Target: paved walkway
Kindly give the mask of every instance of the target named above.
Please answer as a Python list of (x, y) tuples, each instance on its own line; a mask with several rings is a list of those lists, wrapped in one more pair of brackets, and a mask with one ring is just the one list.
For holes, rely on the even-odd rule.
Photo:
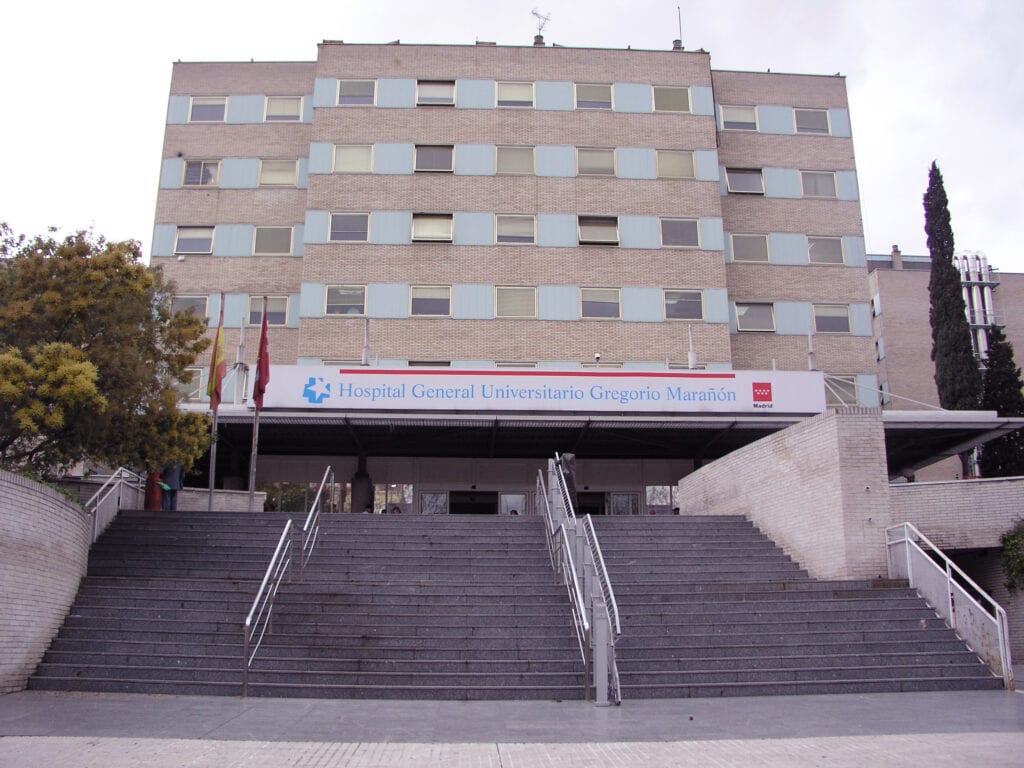
[(881, 766), (1024, 766), (1024, 694), (1003, 692), (977, 692), (629, 701), (620, 707), (598, 708), (583, 702), (408, 702), (49, 693), (28, 691), (0, 697), (0, 765), (4, 768), (68, 767), (227, 768), (374, 768), (396, 766), (415, 768), (597, 768), (645, 766), (728, 766), (866, 768)]

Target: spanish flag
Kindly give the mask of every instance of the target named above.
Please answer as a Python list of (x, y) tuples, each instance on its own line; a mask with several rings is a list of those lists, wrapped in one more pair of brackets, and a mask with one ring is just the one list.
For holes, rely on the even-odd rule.
[(211, 408), (215, 415), (222, 399), (222, 383), (227, 371), (226, 357), (224, 351), (223, 325), (225, 296), (223, 291), (220, 295), (220, 312), (218, 325), (214, 341), (211, 357), (211, 363), (207, 391), (210, 398)]
[(257, 362), (253, 390), (253, 398), (256, 410), (261, 410), (263, 406), (264, 395), (270, 380), (270, 363), (268, 343), (268, 297), (264, 296), (263, 301), (262, 323)]

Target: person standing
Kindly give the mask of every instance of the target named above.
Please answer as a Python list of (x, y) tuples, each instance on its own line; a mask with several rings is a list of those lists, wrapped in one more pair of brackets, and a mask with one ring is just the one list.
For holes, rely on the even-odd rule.
[(162, 479), (161, 488), (163, 489), (162, 498), (162, 511), (177, 511), (177, 498), (178, 492), (183, 486), (183, 470), (180, 464), (173, 463), (165, 466), (162, 471)]

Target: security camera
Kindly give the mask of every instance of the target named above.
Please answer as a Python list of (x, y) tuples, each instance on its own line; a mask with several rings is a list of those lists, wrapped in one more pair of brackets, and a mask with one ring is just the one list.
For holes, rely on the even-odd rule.
[(596, 363), (599, 363), (601, 359), (601, 355), (600, 353), (596, 353), (595, 352), (594, 357)]
[(178, 255), (177, 260), (177, 261), (182, 262), (186, 261), (185, 260), (185, 256), (183, 255)]

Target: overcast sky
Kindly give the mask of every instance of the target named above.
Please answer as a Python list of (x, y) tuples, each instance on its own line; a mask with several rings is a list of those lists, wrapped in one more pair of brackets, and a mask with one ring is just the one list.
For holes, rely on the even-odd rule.
[[(487, 3), (476, 0), (378, 0), (356, 4), (353, 0), (227, 3), (211, 0), (153, 4), (99, 0), (90, 3), (60, 1), (9, 5), (0, 57), (5, 90), (1, 115), (9, 175), (0, 188), (0, 220), (29, 235), (53, 225), (64, 231), (90, 227), (111, 239), (140, 239), (147, 254), (151, 238), (172, 61), (315, 60), (317, 43), (328, 38), (360, 43), (473, 43), (476, 39), (515, 45), (530, 44), (536, 31), (533, 7), (551, 16), (544, 34), (548, 43), (585, 47), (668, 49), (678, 33), (677, 0), (530, 0)], [(1024, 272), (1024, 218), (1020, 207), (1024, 159), (1019, 143), (1024, 127), (1024, 58), (1020, 53), (1024, 2), (1009, 0), (691, 0), (681, 3), (684, 47), (711, 51), (712, 68), (845, 75), (847, 80), (868, 252), (888, 252), (893, 243), (909, 254), (926, 253), (921, 202), (931, 161), (937, 159), (945, 179), (958, 252), (980, 250), (1003, 272)]]

